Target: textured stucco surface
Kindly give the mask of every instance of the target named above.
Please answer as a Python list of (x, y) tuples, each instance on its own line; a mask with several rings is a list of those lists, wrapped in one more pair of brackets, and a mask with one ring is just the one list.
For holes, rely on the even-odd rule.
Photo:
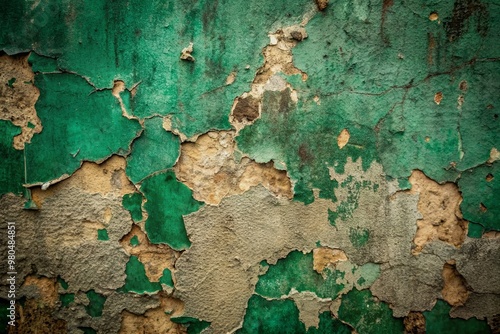
[[(22, 0), (0, 3), (0, 279), (0, 333), (391, 333), (484, 333), (500, 331), (500, 42), (500, 3), (495, 0), (333, 2), (326, 0), (276, 1), (158, 1)], [(16, 326), (7, 326), (7, 254), (8, 222), (16, 223)]]

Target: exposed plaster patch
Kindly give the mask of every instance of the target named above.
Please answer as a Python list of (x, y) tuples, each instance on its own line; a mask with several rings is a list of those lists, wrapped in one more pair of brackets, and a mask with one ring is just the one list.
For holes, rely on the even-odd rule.
[(135, 191), (135, 187), (128, 179), (125, 173), (126, 162), (125, 158), (114, 155), (100, 164), (89, 162), (83, 162), (82, 166), (69, 178), (59, 183), (53, 185), (44, 190), (39, 187), (33, 187), (31, 190), (33, 199), (38, 207), (42, 207), (45, 200), (66, 189), (73, 188), (77, 188), (81, 191), (94, 194), (100, 194), (104, 196), (110, 195), (118, 197)]
[(462, 275), (457, 271), (454, 261), (447, 261), (449, 262), (444, 264), (442, 275), (443, 276), (444, 286), (442, 292), (443, 299), (449, 304), (453, 306), (459, 306), (464, 305), (468, 297), (469, 293), (467, 289), (466, 282)]
[(40, 120), (37, 115), (35, 108), (35, 104), (39, 96), (39, 91), (34, 85), (34, 74), (28, 62), (29, 54), (22, 54), (10, 56), (5, 54), (0, 56), (0, 105), (2, 106), (0, 112), (0, 119), (11, 121), (13, 124), (21, 128), (21, 133), (13, 138), (13, 147), (21, 151), (24, 147), (25, 143), (29, 143), (34, 134), (41, 132), (43, 128)]
[(158, 307), (147, 310), (144, 314), (135, 314), (125, 310), (122, 314), (122, 322), (119, 334), (152, 334), (156, 333), (169, 334), (183, 334), (187, 332), (185, 327), (170, 320), (171, 317), (182, 313), (183, 305), (181, 301), (174, 298), (164, 296), (160, 296), (160, 304)]
[(346, 254), (342, 250), (338, 249), (332, 249), (328, 247), (321, 247), (313, 249), (313, 269), (320, 274), (322, 274), (323, 270), (327, 267), (331, 265), (335, 266), (338, 262), (343, 261), (348, 261)]
[(181, 155), (174, 168), (177, 178), (193, 190), (193, 195), (195, 199), (211, 204), (219, 204), (223, 197), (241, 193), (260, 183), (278, 196), (289, 198), (293, 196), (291, 183), (285, 171), (281, 171), (274, 168), (273, 163), (259, 164), (247, 158), (243, 158), (238, 162), (234, 155), (235, 145), (233, 132), (221, 131), (212, 132), (199, 136), (195, 143), (188, 142), (181, 144)]
[(416, 247), (413, 251), (416, 255), (423, 249), (426, 244), (434, 240), (441, 240), (458, 247), (464, 242), (467, 232), (467, 227), (468, 223), (462, 217), (460, 209), (460, 205), (462, 198), (458, 188), (454, 183), (446, 183), (441, 185), (430, 179), (420, 171), (414, 170), (409, 179), (412, 186), (410, 193), (419, 194), (418, 210), (422, 215), (422, 219), (417, 221), (418, 228), (414, 240)]
[[(117, 99), (120, 105), (122, 111), (122, 115), (127, 118), (130, 119), (134, 118), (129, 114), (127, 110), (124, 102), (121, 96), (121, 93), (125, 91), (127, 89), (124, 82), (121, 80), (115, 80), (111, 91), (113, 96)], [(135, 95), (137, 89), (137, 85), (133, 87), (133, 95)], [(132, 94), (132, 89), (131, 92)]]
[(346, 146), (350, 138), (350, 134), (348, 130), (349, 129), (343, 129), (337, 138), (337, 143), (339, 148), (341, 149)]
[(429, 20), (432, 21), (434, 21), (438, 20), (439, 17), (438, 14), (439, 13), (433, 12), (429, 15)]
[(443, 98), (443, 93), (441, 92), (437, 92), (436, 94), (435, 92), (434, 98), (434, 102), (438, 105), (440, 104)]
[(193, 44), (191, 41), (190, 43), (187, 47), (183, 48), (181, 52), (180, 59), (183, 60), (194, 62), (195, 60), (196, 59), (192, 56), (193, 50)]
[(493, 147), (490, 152), (490, 156), (487, 162), (488, 163), (492, 163), (496, 161), (500, 160), (500, 151), (499, 151), (494, 147)]
[[(175, 251), (165, 244), (154, 244), (150, 243), (147, 237), (138, 225), (133, 225), (131, 230), (120, 242), (123, 248), (128, 254), (137, 256), (139, 258), (140, 262), (144, 264), (146, 275), (151, 282), (158, 282), (163, 274), (163, 270), (167, 268), (172, 271), (174, 268), (174, 264), (180, 253)], [(139, 245), (132, 245), (131, 241), (132, 237)]]

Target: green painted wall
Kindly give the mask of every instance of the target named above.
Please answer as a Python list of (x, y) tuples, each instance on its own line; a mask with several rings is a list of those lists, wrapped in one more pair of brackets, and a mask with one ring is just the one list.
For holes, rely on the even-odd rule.
[(30, 327), (36, 332), (107, 333), (226, 333), (413, 333), (498, 332), (500, 315), (500, 2), (494, 0), (408, 1), (383, 0), (331, 2), (327, 0), (275, 1), (194, 1), (23, 0), (0, 2), (0, 224), (0, 236), (7, 241), (7, 222), (16, 222), (17, 327), (8, 326), (7, 246), (1, 241), (1, 333), (20, 333)]

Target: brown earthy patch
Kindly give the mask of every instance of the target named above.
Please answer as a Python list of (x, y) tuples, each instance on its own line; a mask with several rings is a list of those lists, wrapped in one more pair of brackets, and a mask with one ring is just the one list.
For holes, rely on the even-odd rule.
[(442, 274), (444, 282), (444, 286), (442, 292), (443, 299), (451, 305), (454, 306), (459, 306), (464, 305), (468, 297), (469, 293), (466, 286), (466, 282), (463, 276), (459, 273), (457, 269), (454, 261), (450, 261), (444, 264), (443, 270)]
[(339, 135), (337, 139), (338, 147), (341, 149), (347, 144), (350, 138), (350, 134), (348, 130), (349, 129), (343, 129)]
[(260, 164), (246, 158), (236, 161), (234, 154), (235, 148), (234, 133), (229, 131), (220, 131), (218, 132), (210, 132), (199, 137), (196, 142), (187, 142), (182, 144), (180, 157), (174, 169), (178, 179), (187, 185), (193, 192), (193, 198), (211, 204), (219, 204), (223, 197), (242, 193), (254, 186), (261, 184), (278, 196), (293, 198), (291, 182), (285, 171), (277, 170), (272, 163)]
[(13, 144), (14, 148), (22, 150), (25, 144), (30, 142), (33, 135), (42, 131), (42, 126), (41, 121), (38, 117), (34, 106), (39, 96), (39, 91), (34, 85), (34, 74), (28, 62), (29, 54), (22, 54), (10, 56), (4, 54), (0, 56), (0, 105), (2, 106), (0, 112), (0, 119), (11, 121), (15, 125), (20, 127), (22, 132), (18, 136), (14, 137)]
[(412, 185), (411, 193), (419, 195), (418, 210), (422, 214), (423, 218), (417, 221), (417, 231), (414, 240), (416, 247), (413, 252), (416, 254), (420, 252), (426, 243), (439, 239), (457, 247), (464, 242), (467, 231), (467, 222), (462, 217), (460, 209), (460, 205), (462, 198), (457, 186), (452, 183), (446, 183), (442, 185), (428, 178), (420, 171), (414, 170), (409, 180)]
[(491, 182), (493, 179), (494, 177), (491, 173), (486, 176), (486, 180), (487, 182)]
[(104, 195), (109, 195), (122, 196), (125, 194), (134, 192), (135, 188), (130, 182), (125, 174), (126, 160), (122, 157), (114, 155), (100, 164), (89, 162), (84, 162), (80, 168), (69, 178), (51, 186), (47, 190), (43, 190), (39, 187), (32, 188), (32, 197), (38, 207), (41, 207), (46, 199), (53, 196), (62, 189), (73, 188), (77, 188), (88, 193), (98, 193)]
[[(151, 282), (158, 282), (161, 277), (162, 277), (164, 269), (174, 270), (174, 264), (179, 255), (180, 254), (166, 245), (162, 244), (151, 244), (145, 233), (137, 225), (133, 225), (131, 231), (120, 242), (122, 246), (128, 254), (138, 256), (139, 260), (143, 263), (145, 267), (146, 275)], [(132, 246), (129, 241), (136, 235), (139, 242), (138, 246)]]
[(426, 332), (425, 329), (425, 319), (422, 313), (416, 312), (410, 312), (404, 319), (404, 328), (405, 326), (404, 332), (408, 334), (422, 334)]
[(319, 11), (323, 11), (328, 6), (329, 0), (315, 0), (317, 7)]
[(434, 102), (438, 105), (440, 104), (443, 98), (443, 96), (442, 92), (436, 92), (434, 98)]
[(259, 108), (260, 100), (250, 95), (245, 97), (240, 97), (236, 99), (236, 103), (232, 111), (232, 116), (236, 121), (241, 122), (246, 121), (250, 122), (254, 120), (259, 117), (260, 111), (259, 113)]
[(31, 286), (35, 286), (40, 297), (37, 300), (38, 303), (42, 302), (43, 306), (54, 308), (59, 298), (57, 290), (57, 283), (55, 279), (44, 277), (30, 276), (26, 276), (23, 286), (26, 287)]
[(64, 320), (54, 318), (51, 314), (53, 309), (40, 304), (39, 300), (29, 299), (22, 305), (19, 303), (16, 304), (16, 327), (9, 327), (9, 334), (38, 334), (43, 333), (60, 334), (67, 333), (66, 324)]
[(177, 316), (181, 314), (183, 309), (183, 303), (177, 299), (160, 295), (160, 299), (161, 303), (159, 307), (148, 310), (142, 315), (138, 315), (124, 310), (122, 313), (122, 324), (119, 334), (155, 334), (159, 333), (164, 334), (182, 334), (187, 333), (186, 328), (182, 325), (174, 323), (170, 319), (172, 315)]
[(317, 272), (321, 274), (325, 268), (332, 264), (334, 265), (339, 262), (348, 260), (346, 254), (342, 250), (338, 249), (334, 249), (327, 247), (321, 247), (313, 250), (313, 269)]

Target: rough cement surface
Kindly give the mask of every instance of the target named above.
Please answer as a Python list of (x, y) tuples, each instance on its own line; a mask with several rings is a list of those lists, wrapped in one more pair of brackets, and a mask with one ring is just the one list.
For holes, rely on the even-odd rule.
[(286, 172), (275, 169), (272, 163), (260, 164), (246, 158), (239, 160), (234, 157), (235, 148), (234, 133), (227, 131), (218, 132), (209, 132), (199, 137), (194, 143), (188, 142), (181, 145), (181, 155), (174, 169), (178, 178), (193, 190), (193, 198), (209, 204), (219, 204), (223, 197), (242, 193), (254, 186), (261, 184), (278, 196), (292, 199), (292, 186)]

